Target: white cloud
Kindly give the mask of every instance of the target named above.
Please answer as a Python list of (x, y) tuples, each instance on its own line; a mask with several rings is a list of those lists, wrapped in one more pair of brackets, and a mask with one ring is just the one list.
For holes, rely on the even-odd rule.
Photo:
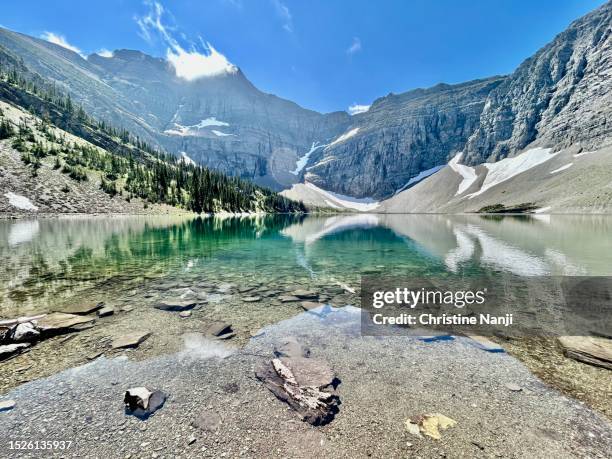
[(85, 57), (79, 48), (71, 44), (66, 40), (64, 36), (52, 32), (46, 31), (39, 37), (49, 42), (60, 46), (70, 50), (77, 53), (83, 57)]
[(217, 51), (210, 43), (206, 43), (205, 53), (201, 53), (195, 50), (187, 51), (179, 46), (167, 50), (167, 60), (174, 66), (176, 74), (179, 77), (191, 81), (204, 77), (217, 75), (225, 73), (236, 73), (237, 67), (230, 63), (225, 56)]
[(289, 32), (293, 32), (293, 24), (292, 15), (288, 7), (280, 0), (271, 0), (274, 7), (278, 16), (283, 23), (283, 29)]
[(361, 40), (357, 37), (353, 37), (353, 39), (351, 45), (346, 49), (347, 54), (351, 55), (361, 51), (362, 47)]
[(370, 105), (364, 105), (356, 104), (356, 103), (348, 107), (348, 114), (353, 115), (366, 112), (370, 109)]
[(219, 52), (208, 42), (201, 44), (202, 53), (193, 44), (191, 50), (184, 49), (172, 35), (172, 30), (161, 21), (165, 11), (163, 5), (158, 2), (144, 2), (150, 7), (147, 15), (134, 18), (140, 29), (141, 37), (147, 41), (152, 42), (152, 32), (159, 34), (168, 47), (166, 53), (167, 60), (173, 65), (177, 76), (191, 82), (199, 78), (213, 76), (225, 73), (235, 73), (238, 69), (224, 55)]
[(109, 58), (113, 57), (114, 54), (113, 51), (108, 50), (108, 49), (103, 48), (99, 50), (95, 53), (102, 57)]

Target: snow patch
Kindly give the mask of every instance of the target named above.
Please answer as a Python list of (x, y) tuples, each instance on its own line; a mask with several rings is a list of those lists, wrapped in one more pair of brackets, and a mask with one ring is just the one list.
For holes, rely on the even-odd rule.
[(526, 151), (515, 157), (504, 159), (494, 163), (486, 163), (482, 164), (489, 170), (480, 189), (480, 190), (469, 195), (470, 199), (483, 193), (489, 189), (522, 173), (555, 157), (558, 153), (550, 153), (551, 149), (538, 147)]
[(24, 210), (37, 211), (38, 207), (33, 204), (26, 196), (18, 195), (12, 192), (8, 192), (3, 195), (8, 198), (10, 205), (19, 209)]
[[(164, 133), (166, 134), (180, 136), (195, 136), (199, 135), (201, 130), (207, 127), (213, 126), (220, 127), (227, 127), (231, 125), (226, 122), (218, 120), (214, 117), (209, 117), (209, 118), (202, 120), (198, 123), (193, 125), (185, 126), (177, 123), (173, 123), (175, 128), (165, 130)], [(174, 114), (173, 121), (177, 116), (178, 112)], [(230, 133), (225, 135), (231, 135)]]
[(549, 206), (545, 207), (539, 208), (533, 211), (533, 213), (538, 214), (544, 213), (548, 213), (551, 209), (551, 206)]
[(371, 198), (356, 198), (327, 191), (322, 189), (311, 183), (307, 182), (306, 181), (305, 186), (315, 191), (323, 196), (326, 200), (326, 203), (330, 201), (336, 205), (343, 207), (365, 212), (376, 209), (381, 203)]
[(313, 142), (310, 150), (296, 161), (296, 168), (292, 171), (290, 173), (297, 176), (303, 170), (307, 163), (312, 153), (318, 149), (327, 146), (325, 145), (318, 145), (318, 142)]
[(411, 185), (420, 181), (432, 175), (441, 169), (446, 165), (440, 165), (434, 167), (427, 170), (422, 171), (414, 177), (410, 178), (408, 182), (403, 186), (397, 190), (394, 194), (398, 194), (400, 192), (404, 190)]
[(455, 156), (448, 164), (452, 170), (462, 176), (463, 179), (458, 188), (455, 194), (456, 196), (461, 194), (467, 190), (475, 181), (477, 178), (477, 176), (474, 168), (460, 164), (459, 165), (459, 161), (464, 153), (459, 151)]
[(356, 135), (360, 128), (355, 128), (343, 134), (329, 144), (327, 147), (329, 147), (345, 141), (350, 138)]
[(216, 130), (212, 130), (212, 133), (219, 137), (234, 136), (234, 134), (226, 133)]
[(556, 169), (550, 172), (550, 174), (554, 174), (568, 169), (573, 166), (573, 162), (568, 164), (567, 164)]
[(597, 151), (587, 151), (579, 153), (572, 155), (576, 158), (595, 153)]
[(216, 117), (209, 117), (208, 119), (202, 120), (197, 124), (191, 127), (193, 127), (202, 128), (210, 126), (230, 126), (230, 124), (226, 122), (222, 121), (216, 119)]

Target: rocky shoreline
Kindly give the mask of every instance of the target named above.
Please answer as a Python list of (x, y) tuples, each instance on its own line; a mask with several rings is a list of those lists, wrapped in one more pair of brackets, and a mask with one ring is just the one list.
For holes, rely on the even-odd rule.
[[(180, 351), (140, 360), (133, 354), (100, 356), (85, 365), (21, 385), (6, 395), (16, 402), (13, 408), (0, 414), (0, 427), (18, 439), (61, 439), (73, 441), (72, 449), (59, 452), (64, 457), (90, 456), (137, 457), (539, 457), (541, 452), (559, 457), (606, 457), (612, 436), (611, 421), (546, 386), (513, 358), (504, 353), (488, 352), (468, 338), (428, 341), (413, 337), (364, 337), (359, 334), (359, 312), (353, 308), (330, 309), (325, 307), (303, 312), (262, 329), (241, 346), (191, 333), (182, 335)], [(292, 362), (312, 360), (316, 371), (299, 370), (296, 363), (287, 363), (299, 386), (308, 387), (329, 382), (333, 371), (337, 411), (332, 420), (319, 427), (303, 421), (304, 416), (287, 405), (259, 379), (261, 366), (273, 361)], [(168, 398), (144, 420), (123, 408), (126, 391), (147, 387), (143, 395), (159, 390)], [(37, 457), (37, 452), (25, 452), (24, 457)], [(146, 347), (155, 334), (140, 346)]]

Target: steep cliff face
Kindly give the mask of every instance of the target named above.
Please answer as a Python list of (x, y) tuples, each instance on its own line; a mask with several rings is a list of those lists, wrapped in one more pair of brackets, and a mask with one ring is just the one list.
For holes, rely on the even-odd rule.
[(154, 128), (158, 142), (171, 151), (183, 152), (196, 161), (224, 172), (245, 177), (276, 188), (293, 183), (298, 178), (289, 172), (294, 168), (296, 159), (307, 151), (314, 140), (331, 136), (339, 129), (335, 126), (348, 122), (347, 113), (326, 115), (302, 108), (293, 102), (259, 91), (240, 70), (188, 82), (175, 76), (174, 70), (165, 60), (152, 58), (139, 52), (123, 50), (115, 52), (111, 58), (93, 55), (88, 59), (102, 70), (102, 78), (119, 93), (131, 97), (138, 106), (140, 117)]
[(428, 89), (420, 89), (397, 95), (390, 95), (376, 101), (367, 112), (354, 116), (351, 124), (344, 133), (314, 155), (305, 175), (306, 180), (326, 189), (352, 196), (382, 198), (390, 195), (405, 185), (411, 178), (424, 171), (446, 163), (456, 151), (460, 151), (469, 137), (478, 127), (480, 116), (489, 93), (504, 81), (502, 76), (455, 85), (441, 84)]
[(539, 145), (560, 148), (578, 144), (587, 149), (593, 149), (611, 142), (612, 136), (612, 2), (607, 4), (571, 24), (567, 29), (525, 62), (489, 95), (478, 128), (467, 144), (464, 160), (470, 164), (478, 164), (485, 160), (496, 161), (521, 150), (534, 141)]

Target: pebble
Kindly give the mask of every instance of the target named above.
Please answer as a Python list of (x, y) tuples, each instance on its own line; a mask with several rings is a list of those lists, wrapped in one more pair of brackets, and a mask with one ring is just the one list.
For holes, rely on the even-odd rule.
[(522, 391), (522, 387), (516, 384), (512, 383), (506, 383), (505, 385), (507, 389), (511, 390), (509, 391), (517, 392)]

